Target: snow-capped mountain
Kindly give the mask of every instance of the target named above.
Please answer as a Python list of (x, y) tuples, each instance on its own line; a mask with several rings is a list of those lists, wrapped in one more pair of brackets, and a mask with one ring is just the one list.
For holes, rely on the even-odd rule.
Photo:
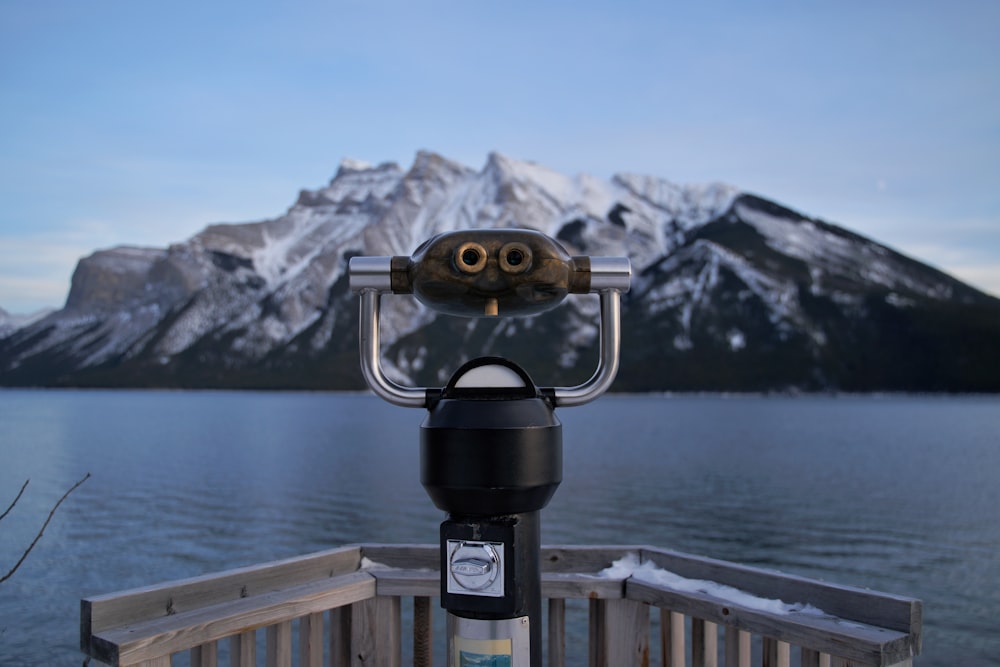
[[(559, 240), (572, 255), (629, 255), (633, 264), (633, 288), (623, 301), (623, 363), (617, 387), (632, 390), (702, 389), (759, 390), (1000, 390), (1000, 301), (873, 241), (723, 184), (683, 186), (650, 176), (619, 174), (608, 180), (585, 175), (572, 176), (493, 153), (480, 171), (423, 151), (407, 171), (392, 162), (375, 166), (346, 159), (326, 188), (304, 191), (282, 217), (257, 223), (215, 225), (166, 249), (122, 247), (98, 251), (78, 263), (65, 308), (0, 337), (0, 384), (361, 388), (357, 356), (357, 299), (348, 291), (346, 269), (352, 255), (409, 255), (423, 241), (440, 232), (466, 228), (523, 227), (537, 229)], [(585, 380), (593, 368), (597, 334), (595, 297), (572, 298), (558, 310), (532, 319), (462, 319), (434, 314), (406, 297), (390, 297), (383, 317), (384, 361), (401, 382), (440, 385), (463, 360), (484, 354), (504, 354), (525, 365), (541, 385)]]

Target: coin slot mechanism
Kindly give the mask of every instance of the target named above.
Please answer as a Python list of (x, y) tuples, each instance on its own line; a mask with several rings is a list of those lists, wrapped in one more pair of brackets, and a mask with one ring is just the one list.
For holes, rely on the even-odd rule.
[(504, 543), (460, 540), (447, 540), (448, 560), (447, 577), (447, 592), (453, 594), (493, 597), (504, 597), (504, 564), (503, 559)]

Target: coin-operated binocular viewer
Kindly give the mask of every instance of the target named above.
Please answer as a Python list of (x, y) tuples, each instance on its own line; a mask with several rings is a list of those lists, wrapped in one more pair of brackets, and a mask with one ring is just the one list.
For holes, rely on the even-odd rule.
[[(619, 364), (620, 294), (630, 288), (631, 267), (628, 258), (571, 256), (556, 241), (536, 231), (496, 229), (453, 232), (436, 236), (421, 245), (410, 257), (353, 257), (350, 262), (350, 285), (361, 297), (360, 341), (362, 371), (375, 394), (393, 404), (428, 409), (420, 434), (421, 481), (435, 505), (449, 514), (441, 527), (441, 604), (448, 612), (448, 666), (541, 667), (540, 512), (550, 500), (562, 478), (562, 429), (553, 409), (587, 403), (603, 394), (613, 382)], [(412, 294), (424, 305), (446, 314), (467, 317), (525, 316), (542, 312), (559, 305), (568, 294), (598, 293), (600, 297), (600, 354), (597, 368), (590, 380), (573, 387), (538, 387), (523, 369), (507, 359), (492, 357), (475, 359), (460, 367), (444, 388), (407, 387), (388, 379), (380, 369), (379, 300), (383, 293)]]

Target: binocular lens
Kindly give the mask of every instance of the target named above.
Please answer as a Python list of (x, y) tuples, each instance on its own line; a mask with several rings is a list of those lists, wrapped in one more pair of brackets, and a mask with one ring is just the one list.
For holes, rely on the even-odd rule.
[[(458, 270), (467, 274), (477, 274), (484, 270), (488, 262), (489, 252), (483, 245), (471, 241), (459, 245), (453, 252), (453, 263)], [(503, 244), (496, 256), (500, 268), (505, 272), (511, 274), (517, 274), (525, 272), (531, 267), (532, 259), (532, 252), (528, 245), (518, 242)]]
[(460, 271), (467, 273), (477, 273), (481, 271), (485, 268), (487, 260), (487, 254), (485, 248), (480, 244), (473, 242), (469, 242), (461, 245), (455, 252), (455, 264)]
[(499, 261), (501, 269), (508, 273), (516, 274), (521, 273), (530, 268), (532, 256), (530, 248), (525, 244), (518, 242), (511, 242), (502, 247), (499, 254)]

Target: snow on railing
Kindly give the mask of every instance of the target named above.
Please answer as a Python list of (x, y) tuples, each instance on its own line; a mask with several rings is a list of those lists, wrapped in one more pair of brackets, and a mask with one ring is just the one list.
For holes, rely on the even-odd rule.
[(829, 615), (810, 604), (796, 603), (788, 603), (778, 599), (764, 598), (730, 586), (702, 579), (690, 579), (656, 566), (654, 561), (641, 562), (637, 553), (628, 553), (600, 573), (601, 577), (621, 579), (633, 578), (637, 580), (660, 585), (680, 592), (701, 593), (748, 608), (780, 615), (786, 614), (803, 613), (821, 617)]

